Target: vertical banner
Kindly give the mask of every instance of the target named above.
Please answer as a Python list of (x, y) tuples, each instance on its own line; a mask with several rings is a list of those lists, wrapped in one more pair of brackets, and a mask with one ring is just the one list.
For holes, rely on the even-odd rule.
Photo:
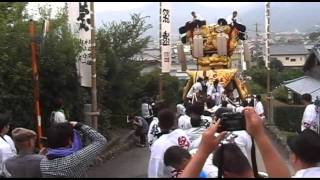
[(270, 48), (269, 43), (271, 38), (270, 27), (270, 2), (265, 2), (265, 25), (266, 39), (265, 46), (266, 50), (265, 57), (265, 65), (268, 70), (270, 69), (269, 64), (270, 66)]
[(160, 35), (161, 55), (161, 59), (162, 73), (169, 73), (171, 68), (171, 28), (170, 24), (171, 22), (170, 2), (160, 2)]
[(68, 2), (68, 18), (69, 26), (72, 32), (75, 36), (79, 38), (80, 41), (82, 46), (82, 50), (77, 57), (77, 70), (80, 81), (81, 86), (86, 87), (91, 87), (92, 85), (91, 78), (92, 80), (91, 73), (91, 32), (90, 10), (89, 3), (87, 2)]

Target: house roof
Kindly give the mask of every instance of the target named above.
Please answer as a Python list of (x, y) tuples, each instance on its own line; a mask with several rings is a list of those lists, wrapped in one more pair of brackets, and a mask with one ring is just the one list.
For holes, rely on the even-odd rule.
[(315, 45), (313, 49), (312, 50), (312, 51), (315, 55), (317, 58), (318, 62), (320, 62), (320, 44), (316, 44), (318, 45)]
[(300, 95), (302, 95), (306, 93), (308, 93), (312, 95), (312, 100), (315, 101), (317, 96), (320, 97), (320, 80), (318, 80), (308, 76), (304, 76), (299, 78), (287, 81), (284, 82), (285, 87)]
[(305, 55), (309, 54), (309, 52), (305, 47), (303, 44), (294, 45), (292, 44), (275, 44), (270, 46), (270, 54), (273, 55)]
[(318, 64), (320, 64), (320, 44), (315, 45), (312, 49), (311, 52), (307, 58), (307, 60), (306, 61), (303, 69), (305, 72), (309, 70), (314, 66)]

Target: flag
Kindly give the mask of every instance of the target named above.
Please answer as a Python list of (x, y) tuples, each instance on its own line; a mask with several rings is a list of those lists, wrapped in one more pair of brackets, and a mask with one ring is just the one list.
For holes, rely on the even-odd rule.
[(69, 27), (74, 35), (79, 38), (80, 41), (83, 48), (81, 52), (78, 54), (77, 59), (77, 70), (80, 81), (81, 86), (86, 87), (91, 87), (92, 85), (91, 79), (92, 79), (91, 69), (91, 65), (90, 64), (92, 59), (91, 54), (91, 34), (90, 7), (88, 2), (68, 2), (68, 19)]
[(161, 65), (162, 73), (169, 73), (171, 68), (171, 16), (170, 2), (160, 2), (160, 36), (161, 56)]

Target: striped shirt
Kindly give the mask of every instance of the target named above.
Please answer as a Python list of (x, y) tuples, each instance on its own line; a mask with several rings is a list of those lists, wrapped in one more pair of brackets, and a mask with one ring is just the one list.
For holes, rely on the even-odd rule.
[(84, 136), (91, 140), (92, 143), (78, 151), (68, 156), (54, 159), (50, 161), (47, 157), (41, 160), (40, 165), (41, 172), (43, 177), (78, 177), (76, 178), (82, 177), (86, 177), (89, 166), (94, 160), (105, 148), (107, 141), (104, 136), (97, 132), (92, 128), (86, 125), (81, 125), (77, 130), (84, 134)]

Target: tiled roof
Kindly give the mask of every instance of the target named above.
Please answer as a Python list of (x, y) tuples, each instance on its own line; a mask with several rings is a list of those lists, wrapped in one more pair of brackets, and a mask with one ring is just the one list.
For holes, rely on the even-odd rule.
[(307, 55), (309, 52), (305, 47), (303, 44), (295, 45), (281, 44), (277, 44), (275, 45), (271, 45), (270, 48), (270, 54), (273, 55)]

